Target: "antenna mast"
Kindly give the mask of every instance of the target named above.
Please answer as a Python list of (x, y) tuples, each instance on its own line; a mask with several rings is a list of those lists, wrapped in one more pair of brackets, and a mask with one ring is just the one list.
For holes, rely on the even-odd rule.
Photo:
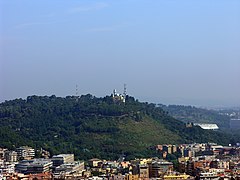
[(123, 97), (124, 98), (123, 100), (124, 104), (126, 101), (127, 91), (126, 84), (124, 84), (124, 88)]
[(76, 102), (78, 102), (78, 97), (79, 99), (78, 92), (78, 85), (76, 83)]
[(125, 85), (124, 83), (124, 90), (123, 94), (126, 98), (127, 92), (126, 83)]

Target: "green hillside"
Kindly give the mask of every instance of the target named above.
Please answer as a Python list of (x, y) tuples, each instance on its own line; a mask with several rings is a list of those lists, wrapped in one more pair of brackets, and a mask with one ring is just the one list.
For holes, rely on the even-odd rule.
[(21, 145), (29, 145), (36, 148), (42, 147), (53, 153), (74, 153), (79, 159), (87, 159), (95, 157), (111, 159), (115, 159), (123, 154), (129, 157), (136, 157), (151, 156), (155, 153), (151, 147), (157, 144), (168, 143), (212, 142), (226, 144), (235, 140), (229, 135), (219, 132), (203, 130), (198, 127), (186, 128), (184, 123), (169, 116), (168, 113), (161, 108), (153, 104), (139, 102), (132, 97), (127, 97), (125, 104), (120, 102), (114, 103), (111, 97), (98, 98), (88, 94), (78, 98), (71, 96), (64, 98), (53, 96), (29, 96), (26, 100), (20, 99), (5, 102), (0, 104), (0, 145), (12, 149)]

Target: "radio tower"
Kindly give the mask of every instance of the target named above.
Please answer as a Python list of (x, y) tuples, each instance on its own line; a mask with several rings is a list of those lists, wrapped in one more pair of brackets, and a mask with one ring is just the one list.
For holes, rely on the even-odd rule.
[(124, 88), (123, 97), (124, 98), (123, 100), (124, 104), (126, 101), (127, 91), (126, 84), (124, 84)]
[(79, 99), (78, 92), (78, 85), (76, 85), (76, 102), (78, 102), (78, 97)]

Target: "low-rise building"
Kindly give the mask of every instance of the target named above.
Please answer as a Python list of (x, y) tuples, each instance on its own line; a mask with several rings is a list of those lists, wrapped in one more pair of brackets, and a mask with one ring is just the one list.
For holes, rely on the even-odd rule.
[(94, 159), (90, 159), (88, 162), (90, 167), (98, 167), (99, 163), (100, 163), (103, 161), (97, 158), (92, 158)]
[(148, 165), (139, 165), (139, 178), (149, 178), (149, 169)]
[(54, 164), (48, 159), (33, 159), (31, 160), (23, 160), (18, 163), (15, 167), (16, 171), (17, 172), (25, 174), (35, 174), (47, 172), (50, 172), (50, 167)]
[(56, 166), (60, 166), (62, 164), (73, 163), (74, 161), (74, 154), (60, 154), (58, 155), (54, 155), (51, 160), (52, 160), (53, 164), (53, 166), (58, 167)]
[(82, 161), (73, 161), (75, 162), (63, 164), (57, 167), (56, 168), (54, 173), (57, 174), (64, 173), (68, 174), (81, 173), (84, 171), (84, 162)]
[(158, 178), (163, 176), (167, 171), (172, 171), (173, 169), (173, 163), (169, 162), (159, 159), (157, 160), (153, 160), (152, 164), (150, 164), (149, 169), (149, 176), (154, 178)]
[(13, 163), (8, 162), (4, 162), (1, 166), (0, 164), (0, 173), (4, 174), (8, 174), (16, 172), (15, 171), (15, 164)]
[(8, 149), (0, 148), (0, 160), (3, 160), (4, 158), (5, 151)]
[(21, 147), (20, 147), (16, 149), (17, 153), (18, 160), (25, 160), (23, 159), (27, 160), (32, 159), (35, 157), (35, 150), (32, 148), (27, 146), (23, 146)]
[(6, 150), (8, 151), (5, 151), (4, 157), (5, 161), (10, 162), (17, 162), (17, 152), (13, 151)]
[(30, 162), (29, 166), (27, 166), (27, 170), (26, 174), (37, 174), (41, 173), (50, 172), (50, 168), (53, 164), (52, 161), (51, 161), (47, 159), (35, 159), (31, 164)]
[(17, 173), (21, 173), (26, 174), (27, 172), (27, 168), (30, 164), (31, 162), (32, 164), (33, 160), (23, 160), (21, 161), (15, 165), (15, 170)]

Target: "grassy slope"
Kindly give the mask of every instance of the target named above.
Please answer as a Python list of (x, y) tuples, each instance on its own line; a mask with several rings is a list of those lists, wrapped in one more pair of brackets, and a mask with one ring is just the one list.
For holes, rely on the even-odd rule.
[(155, 144), (170, 143), (176, 142), (181, 138), (176, 134), (175, 134), (167, 129), (161, 124), (155, 120), (154, 120), (150, 118), (144, 118), (141, 122), (128, 119), (127, 121), (123, 121), (119, 123), (119, 126), (123, 133), (130, 136), (130, 138), (128, 138), (130, 144), (134, 142), (144, 147), (150, 146)]

